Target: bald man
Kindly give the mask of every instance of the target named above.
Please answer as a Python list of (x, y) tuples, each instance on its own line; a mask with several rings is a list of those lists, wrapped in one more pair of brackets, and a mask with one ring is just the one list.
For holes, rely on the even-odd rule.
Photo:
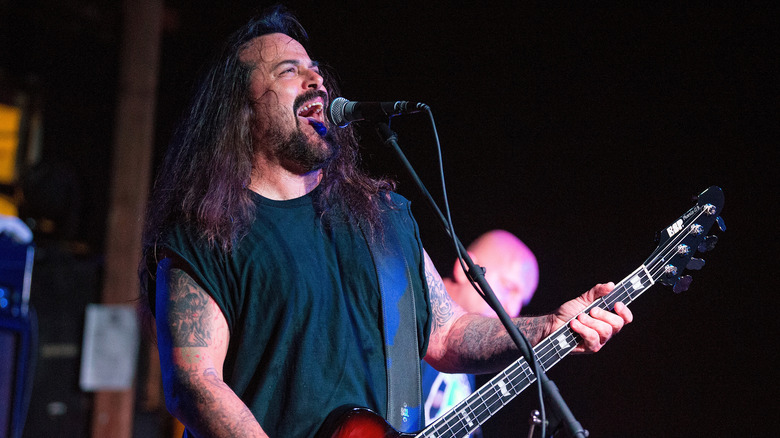
[[(493, 230), (482, 235), (467, 248), (474, 263), (486, 269), (485, 277), (502, 305), (511, 318), (519, 315), (523, 306), (530, 301), (538, 284), (538, 263), (532, 251), (516, 236), (506, 230)], [(457, 303), (469, 312), (477, 313), (491, 317), (496, 317), (495, 313), (484, 300), (475, 291), (458, 261), (455, 261), (451, 278), (444, 278), (443, 282), (448, 293)]]
[[(492, 230), (478, 237), (467, 249), (474, 263), (485, 268), (485, 277), (502, 306), (512, 318), (520, 314), (522, 307), (530, 301), (538, 284), (538, 263), (533, 253), (516, 235), (504, 230)], [(423, 362), (423, 403), (426, 424), (448, 411), (476, 389), (474, 377), (470, 375), (440, 373)], [(458, 261), (455, 261), (451, 277), (443, 279), (444, 286), (451, 298), (467, 311), (495, 318), (496, 314), (472, 286)], [(481, 436), (477, 430), (472, 436)]]

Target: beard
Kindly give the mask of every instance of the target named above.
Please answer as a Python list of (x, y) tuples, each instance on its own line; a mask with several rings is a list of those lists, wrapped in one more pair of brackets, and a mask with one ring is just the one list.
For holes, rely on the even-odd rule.
[[(307, 135), (301, 128), (301, 120), (296, 116), (292, 121), (286, 118), (284, 108), (279, 108), (275, 111), (269, 110), (264, 112), (273, 115), (266, 126), (262, 141), (268, 145), (268, 152), (279, 160), (280, 164), (293, 171), (304, 173), (323, 168), (338, 155), (339, 147), (332, 130), (325, 128), (325, 134)], [(298, 97), (294, 105), (295, 112), (305, 101), (320, 95), (327, 103), (327, 94), (321, 91), (313, 90)]]
[(322, 138), (318, 135), (314, 137), (307, 136), (301, 129), (300, 122), (296, 119), (296, 127), (291, 132), (285, 133), (276, 130), (269, 132), (267, 137), (272, 145), (273, 153), (284, 166), (296, 171), (305, 173), (323, 168), (338, 155), (339, 148), (330, 130)]

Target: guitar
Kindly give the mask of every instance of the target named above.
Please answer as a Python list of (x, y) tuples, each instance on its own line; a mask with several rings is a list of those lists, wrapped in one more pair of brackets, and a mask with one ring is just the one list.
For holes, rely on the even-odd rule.
[[(715, 222), (725, 232), (723, 220), (718, 216), (723, 207), (724, 197), (720, 187), (712, 186), (697, 196), (697, 203), (677, 220), (658, 234), (659, 245), (645, 262), (615, 286), (612, 292), (597, 300), (580, 313), (584, 313), (595, 307), (612, 311), (616, 302), (628, 304), (657, 282), (673, 287), (674, 292), (679, 293), (688, 289), (692, 277), (680, 275), (686, 269), (698, 270), (704, 266), (704, 260), (692, 257), (697, 251), (704, 252), (712, 249), (717, 241), (717, 236), (707, 236), (709, 230)], [(492, 379), (453, 408), (419, 432), (412, 434), (397, 432), (383, 418), (366, 408), (347, 406), (337, 409), (330, 415), (317, 434), (317, 438), (327, 438), (462, 437), (473, 431), (518, 395), (536, 380), (531, 368), (523, 357), (511, 364)], [(574, 349), (581, 339), (566, 323), (534, 347), (534, 352), (542, 369), (548, 370)]]

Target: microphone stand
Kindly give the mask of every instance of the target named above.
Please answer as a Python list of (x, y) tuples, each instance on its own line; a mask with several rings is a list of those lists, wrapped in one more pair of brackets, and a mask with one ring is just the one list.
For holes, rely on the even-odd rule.
[(537, 378), (541, 383), (543, 391), (551, 403), (553, 409), (565, 423), (571, 436), (579, 438), (586, 438), (588, 433), (575, 418), (563, 399), (555, 383), (547, 377), (540, 365), (535, 367), (535, 357), (531, 354), (532, 348), (529, 342), (512, 322), (510, 318), (496, 297), (492, 289), (484, 277), (484, 272), (482, 268), (474, 264), (466, 249), (451, 229), (445, 217), (399, 146), (396, 135), (389, 127), (388, 123), (380, 122), (376, 124), (376, 132), (384, 144), (391, 147), (409, 174), (427, 202), (438, 216), (445, 231), (451, 238), (468, 268), (467, 275), (477, 284), (484, 293), (484, 299), (496, 313), (532, 370), (537, 371)]

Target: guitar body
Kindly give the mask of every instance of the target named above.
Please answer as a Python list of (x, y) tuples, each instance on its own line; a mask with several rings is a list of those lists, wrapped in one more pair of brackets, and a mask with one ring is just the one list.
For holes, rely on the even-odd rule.
[(392, 428), (381, 416), (366, 408), (351, 406), (345, 406), (333, 411), (328, 417), (316, 436), (316, 438), (394, 438), (413, 437), (414, 435), (399, 432)]

